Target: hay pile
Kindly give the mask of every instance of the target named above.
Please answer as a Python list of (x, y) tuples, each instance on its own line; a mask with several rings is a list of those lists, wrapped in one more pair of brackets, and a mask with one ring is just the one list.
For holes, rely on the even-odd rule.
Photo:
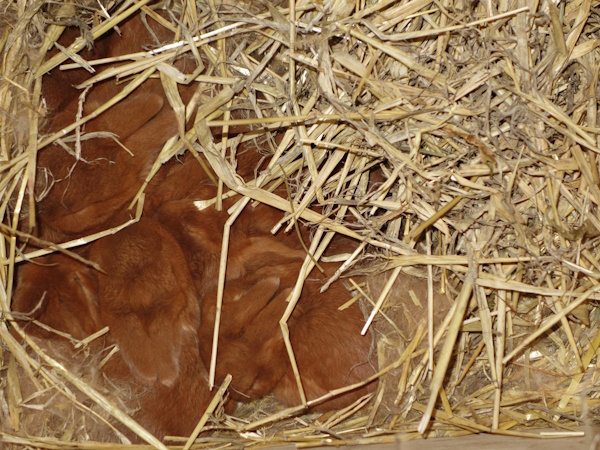
[[(186, 2), (180, 26), (182, 46), (166, 52), (201, 51), (211, 62), (197, 81), (219, 87), (218, 101), (204, 103), (199, 112), (209, 127), (255, 125), (245, 139), (261, 137), (276, 129), (286, 134), (270, 155), (272, 171), (260, 174), (254, 183), (243, 184), (234, 174), (229, 154), (225, 159), (200, 126), (186, 138), (201, 145), (207, 159), (228, 190), (287, 211), (284, 227), (295, 217), (318, 226), (310, 249), (316, 253), (320, 240), (335, 232), (361, 240), (365, 245), (348, 260), (363, 272), (386, 273), (390, 284), (371, 283), (372, 317), (379, 332), (380, 392), (355, 415), (342, 411), (328, 418), (311, 415), (295, 420), (286, 419), (293, 411), (211, 422), (206, 426), (228, 430), (202, 439), (219, 445), (223, 440), (250, 443), (293, 441), (308, 445), (385, 442), (425, 435), (449, 436), (477, 432), (536, 434), (532, 428), (549, 426), (567, 433), (598, 416), (596, 353), (600, 340), (598, 300), (599, 296), (599, 141), (597, 120), (600, 26), (599, 6), (588, 0), (562, 2), (378, 1), (326, 0), (263, 4), (209, 1)], [(41, 448), (62, 445), (75, 435), (70, 431), (37, 439), (17, 431), (27, 415), (16, 374), (20, 365), (38, 379), (37, 388), (88, 394), (85, 383), (46, 361), (40, 373), (8, 332), (14, 264), (22, 258), (16, 232), (33, 223), (34, 195), (35, 155), (58, 137), (37, 135), (45, 112), (40, 94), (43, 73), (66, 60), (64, 55), (45, 63), (44, 56), (66, 23), (79, 25), (90, 40), (119, 23), (129, 9), (147, 10), (147, 1), (103, 2), (114, 20), (109, 22), (95, 1), (81, 5), (9, 0), (1, 6), (0, 50), (2, 54), (0, 130), (2, 245), (0, 420), (3, 440)], [(394, 324), (407, 304), (397, 301), (409, 289), (390, 283), (402, 271), (419, 272), (455, 299), (450, 313), (433, 329), (434, 320), (415, 321), (413, 329), (401, 330)], [(263, 190), (267, 181), (285, 176), (292, 181), (292, 203)], [(129, 67), (128, 78), (167, 58), (158, 52)], [(228, 110), (250, 104), (258, 119), (230, 120)], [(181, 139), (162, 153), (153, 170), (188, 147)], [(426, 311), (428, 299), (411, 297), (417, 311)], [(384, 182), (370, 182), (370, 174), (381, 171)], [(324, 215), (309, 209), (324, 204)], [(91, 397), (86, 404), (97, 405), (102, 399)]]

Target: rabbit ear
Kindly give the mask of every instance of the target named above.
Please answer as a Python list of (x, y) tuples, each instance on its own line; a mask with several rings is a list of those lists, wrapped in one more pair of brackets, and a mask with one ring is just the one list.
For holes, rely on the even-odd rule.
[[(237, 301), (248, 301), (255, 304), (266, 305), (274, 298), (280, 285), (280, 278), (272, 276), (271, 277), (261, 278), (248, 289), (244, 292), (238, 292), (234, 300)], [(240, 284), (247, 286), (249, 282), (247, 278), (236, 280)]]
[[(115, 133), (122, 142), (141, 128), (162, 110), (164, 102), (163, 98), (159, 94), (144, 92), (135, 92), (108, 109), (90, 124), (88, 128), (93, 129), (93, 131), (105, 131)], [(113, 93), (109, 92), (104, 93), (101, 85), (90, 97), (85, 103), (85, 109), (87, 114), (91, 113), (112, 97)], [(158, 132), (155, 128), (154, 133)]]
[[(280, 279), (276, 277), (259, 278), (253, 285), (254, 279), (243, 278), (236, 281), (234, 289), (236, 295), (226, 307), (229, 311), (226, 311), (227, 315), (231, 314), (235, 320), (241, 320), (241, 323), (251, 321), (273, 300), (276, 295), (280, 285)], [(248, 284), (252, 286), (247, 288)]]
[[(71, 335), (74, 339), (82, 339), (94, 333), (103, 327), (97, 302), (97, 283), (95, 277), (83, 264), (62, 255), (54, 255), (40, 259), (35, 263), (29, 263), (24, 267), (20, 271), (12, 306), (14, 310), (29, 313), (31, 318), (35, 318), (49, 327)], [(50, 331), (35, 327), (34, 333), (45, 336), (53, 334)]]
[(98, 281), (90, 269), (82, 268), (81, 270), (75, 271), (72, 275), (74, 281), (78, 287), (81, 294), (84, 294), (79, 296), (82, 308), (84, 308), (85, 312), (84, 316), (80, 319), (88, 318), (90, 321), (90, 326), (98, 330), (104, 327), (101, 319), (98, 302)]
[(180, 371), (180, 363), (179, 359), (182, 345), (182, 330), (178, 323), (172, 321), (168, 314), (163, 317), (159, 314), (155, 317), (145, 317), (141, 314), (132, 313), (124, 315), (114, 314), (108, 321), (111, 334), (119, 346), (122, 358), (127, 364), (137, 380), (147, 385), (152, 385), (158, 381), (168, 387), (173, 387), (178, 378)]
[[(150, 170), (158, 153), (167, 140), (176, 135), (178, 131), (176, 115), (170, 107), (164, 107), (128, 135), (127, 139), (122, 140), (123, 144), (132, 152), (139, 161), (130, 169), (137, 174), (138, 178), (143, 179)], [(147, 101), (152, 100), (148, 97)]]
[[(245, 328), (251, 323), (255, 321), (269, 305), (272, 300), (276, 297), (280, 284), (280, 279), (277, 277), (260, 278), (257, 282), (256, 279), (247, 277), (236, 280), (225, 287), (226, 294), (222, 311), (222, 316), (221, 320), (224, 325), (224, 332), (230, 335), (236, 335), (242, 333)], [(211, 304), (207, 303), (207, 299), (205, 299), (204, 314), (203, 319), (208, 326), (212, 327), (214, 323), (214, 317), (215, 311), (214, 304), (214, 300), (210, 300)]]
[(88, 269), (83, 269), (73, 273), (73, 278), (75, 282), (79, 287), (84, 295), (84, 296), (89, 303), (93, 303), (97, 305), (97, 300), (98, 284), (97, 280)]

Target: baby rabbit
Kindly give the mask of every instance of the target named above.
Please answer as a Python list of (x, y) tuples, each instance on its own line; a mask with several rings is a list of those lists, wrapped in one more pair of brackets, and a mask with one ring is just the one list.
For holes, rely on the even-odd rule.
[[(229, 216), (225, 211), (218, 211), (212, 206), (201, 211), (189, 200), (179, 200), (165, 203), (158, 210), (154, 217), (174, 235), (185, 251), (194, 281), (200, 295), (216, 287), (216, 281), (218, 277), (224, 226)], [(266, 205), (258, 205), (255, 209), (248, 207), (236, 221), (231, 229), (227, 259), (227, 279), (235, 279), (251, 273), (262, 267), (295, 262), (299, 270), (306, 253), (301, 248), (296, 234), (273, 236), (268, 230), (275, 224), (282, 213)], [(295, 248), (289, 245), (290, 241), (300, 248)], [(204, 191), (212, 191), (212, 187), (206, 187)]]
[(45, 339), (59, 338), (56, 333), (28, 323), (28, 320), (34, 319), (53, 329), (70, 335), (75, 339), (80, 340), (100, 330), (103, 326), (98, 306), (97, 295), (97, 281), (90, 269), (80, 262), (64, 255), (58, 254), (40, 258), (23, 266), (19, 269), (16, 287), (12, 302), (12, 309), (22, 321), (28, 332)]
[[(160, 80), (150, 78), (124, 99), (84, 125), (82, 129), (85, 133), (102, 132), (113, 133), (113, 137), (82, 139), (80, 157), (58, 145), (42, 148), (39, 153), (36, 194), (43, 198), (38, 205), (39, 236), (47, 240), (61, 241), (89, 234), (123, 222), (130, 216), (126, 207), (134, 198), (162, 146), (171, 137), (178, 134), (178, 123), (175, 114), (167, 101)], [(49, 133), (57, 132), (75, 122), (79, 103), (78, 91), (71, 84), (83, 81), (90, 76), (81, 69), (73, 71), (54, 70), (44, 78), (44, 94), (50, 110)], [(84, 55), (93, 58), (103, 58), (141, 51), (144, 43), (155, 44), (155, 39), (138, 14), (120, 25), (120, 34), (112, 31), (97, 41), (93, 50)], [(87, 95), (83, 107), (83, 116), (88, 115), (121, 91), (122, 87), (111, 79), (96, 84)], [(157, 25), (153, 19), (147, 19), (154, 35), (162, 39), (171, 37), (165, 27)], [(192, 85), (179, 88), (184, 102), (188, 102), (196, 88)], [(66, 40), (72, 39), (71, 32), (67, 32)]]
[(119, 346), (120, 354), (127, 370), (117, 360), (115, 365), (107, 367), (107, 374), (123, 379), (129, 370), (134, 381), (149, 388), (141, 399), (141, 407), (135, 418), (159, 436), (167, 434), (190, 435), (213, 395), (208, 389), (206, 371), (199, 354), (197, 332), (200, 325), (200, 307), (184, 255), (177, 241), (157, 221), (142, 218), (139, 222), (93, 244), (88, 258), (100, 264), (105, 273), (98, 275), (98, 300), (102, 321), (110, 327), (110, 334)]
[(54, 177), (54, 184), (38, 207), (38, 218), (41, 223), (41, 237), (50, 240), (60, 240), (79, 237), (124, 222), (130, 214), (126, 208), (140, 187), (156, 155), (168, 137), (176, 132), (176, 123), (173, 111), (163, 108), (163, 99), (156, 94), (141, 93), (133, 95), (113, 107), (110, 114), (104, 114), (87, 126), (86, 131), (110, 131), (119, 136), (121, 142), (133, 155), (111, 138), (97, 138), (83, 143), (80, 161), (60, 148), (52, 147), (40, 152), (38, 164)]
[[(72, 366), (78, 363), (77, 350), (58, 334), (28, 322), (27, 316), (77, 339), (83, 339), (108, 325), (109, 333), (91, 343), (95, 355), (107, 354), (108, 347), (118, 345), (119, 349), (102, 368), (102, 373), (112, 381), (103, 386), (134, 411), (133, 418), (158, 437), (166, 435), (190, 435), (213, 395), (208, 389), (206, 371), (199, 355), (197, 332), (200, 324), (199, 305), (185, 259), (177, 242), (157, 223), (149, 219), (143, 220), (117, 233), (94, 242), (85, 253), (90, 260), (98, 262), (106, 273), (99, 273), (61, 254), (37, 259), (37, 264), (27, 263), (20, 271), (11, 309), (30, 334), (41, 339), (42, 346), (60, 349), (59, 356)], [(136, 437), (120, 427), (134, 441)], [(70, 367), (78, 374), (80, 368)], [(120, 390), (125, 384), (129, 389)]]
[(89, 258), (99, 264), (105, 272), (98, 275), (98, 299), (102, 321), (111, 328), (111, 334), (118, 344), (123, 358), (137, 378), (150, 386), (157, 381), (171, 388), (179, 377), (181, 351), (185, 346), (196, 343), (196, 333), (200, 323), (199, 306), (184, 255), (175, 239), (155, 221), (143, 218), (137, 223), (94, 243), (90, 250)]
[[(309, 280), (305, 282), (300, 300), (289, 322), (291, 341), (304, 389), (308, 400), (317, 398), (332, 390), (365, 380), (376, 372), (376, 365), (371, 354), (372, 334), (361, 335), (365, 320), (362, 312), (356, 303), (341, 312), (338, 308), (349, 299), (348, 293), (340, 282), (333, 283), (327, 291), (321, 294), (319, 290), (324, 280)], [(275, 397), (284, 403), (292, 405), (299, 404), (300, 400), (296, 382), (290, 365), (285, 375), (279, 382), (274, 392)], [(362, 396), (374, 390), (376, 384), (372, 383), (366, 386), (333, 398), (314, 407), (315, 410), (333, 410), (343, 408)]]
[[(217, 379), (221, 380), (227, 373), (232, 374), (231, 397), (238, 401), (248, 401), (272, 392), (278, 400), (289, 406), (300, 405), (300, 396), (284, 343), (279, 322), (288, 304), (286, 300), (296, 275), (296, 267), (283, 265), (274, 271), (262, 270), (253, 275), (228, 282), (225, 289), (217, 356)], [(371, 335), (362, 336), (360, 332), (365, 319), (356, 304), (343, 311), (337, 309), (349, 296), (340, 283), (335, 283), (323, 294), (319, 293), (321, 282), (309, 279), (305, 282), (301, 298), (288, 322), (292, 346), (307, 399), (313, 400), (332, 390), (364, 380), (375, 372), (370, 360)], [(203, 321), (199, 332), (200, 352), (206, 365), (210, 360), (216, 301), (214, 294), (204, 298), (202, 309)], [(343, 407), (375, 388), (371, 384), (315, 406), (316, 411)]]

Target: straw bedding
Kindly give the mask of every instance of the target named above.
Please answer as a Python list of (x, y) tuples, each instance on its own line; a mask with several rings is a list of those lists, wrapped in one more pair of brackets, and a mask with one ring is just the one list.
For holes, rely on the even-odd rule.
[[(450, 436), (479, 432), (536, 435), (536, 428), (550, 427), (567, 434), (598, 417), (598, 284), (600, 223), (596, 215), (600, 206), (597, 107), (600, 54), (599, 4), (586, 0), (565, 2), (394, 1), (331, 1), (307, 2), (187, 2), (180, 23), (184, 41), (198, 36), (197, 46), (211, 58), (199, 80), (220, 93), (235, 85), (231, 104), (206, 102), (199, 111), (208, 126), (250, 125), (256, 129), (246, 139), (262, 138), (271, 129), (283, 134), (266, 158), (276, 158), (290, 181), (291, 202), (269, 194), (261, 183), (242, 183), (234, 174), (230, 158), (213, 151), (205, 134), (192, 136), (226, 189), (282, 209), (283, 227), (293, 224), (290, 213), (315, 230), (311, 249), (330, 231), (364, 242), (341, 275), (357, 297), (369, 305), (368, 317), (376, 331), (380, 386), (374, 396), (348, 411), (300, 416), (263, 400), (238, 410), (234, 417), (215, 410), (198, 441), (212, 445), (296, 442), (303, 445), (388, 442), (425, 436)], [(44, 56), (57, 38), (60, 24), (78, 26), (90, 44), (106, 18), (96, 1), (65, 4), (9, 0), (0, 7), (1, 92), (0, 139), (2, 262), (0, 345), (0, 437), (3, 442), (43, 448), (68, 447), (72, 441), (119, 441), (119, 433), (102, 430), (119, 398), (99, 397), (108, 382), (94, 373), (74, 374), (49, 357), (60, 359), (61, 349), (25, 351), (10, 334), (10, 302), (16, 263), (40, 254), (23, 255), (23, 230), (33, 223), (35, 152), (58, 138), (40, 134), (45, 112), (40, 90), (42, 75), (50, 69)], [(233, 122), (224, 110), (250, 104), (259, 118)], [(116, 19), (128, 8), (148, 8), (133, 1), (101, 4)], [(154, 168), (188, 148), (181, 140), (162, 153)], [(168, 3), (173, 10), (182, 11), (179, 2)], [(437, 306), (428, 316), (428, 302)], [(268, 176), (284, 178), (280, 170)]]

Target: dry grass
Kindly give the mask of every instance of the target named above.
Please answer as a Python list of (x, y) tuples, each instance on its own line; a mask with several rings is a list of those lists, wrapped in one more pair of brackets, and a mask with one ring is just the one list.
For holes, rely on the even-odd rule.
[[(167, 65), (175, 52), (201, 53), (211, 64), (197, 81), (222, 88), (214, 99), (199, 106), (195, 128), (163, 149), (150, 176), (166, 161), (197, 143), (225, 188), (249, 199), (267, 203), (288, 213), (280, 226), (287, 227), (296, 219), (320, 225), (310, 248), (318, 260), (323, 243), (337, 232), (366, 242), (356, 261), (376, 272), (420, 271), (430, 280), (437, 278), (455, 301), (450, 314), (438, 324), (424, 319), (409, 331), (389, 326), (404, 303), (397, 298), (406, 288), (391, 289), (390, 296), (372, 292), (374, 326), (382, 325), (378, 342), (381, 370), (380, 392), (355, 415), (341, 411), (331, 417), (287, 418), (298, 410), (259, 412), (249, 419), (224, 418), (207, 426), (224, 430), (197, 442), (217, 447), (226, 442), (260, 445), (293, 441), (300, 446), (386, 442), (425, 435), (450, 436), (476, 432), (534, 435), (536, 426), (568, 431), (598, 416), (599, 295), (599, 186), (598, 75), (600, 68), (600, 4), (587, 0), (553, 2), (396, 1), (295, 1), (269, 8), (222, 5), (210, 0), (188, 4), (181, 20), (181, 47), (154, 54), (132, 55), (131, 62), (103, 75), (125, 77), (132, 89), (159, 69), (172, 89), (179, 72)], [(60, 137), (37, 134), (45, 110), (40, 96), (42, 75), (53, 66), (67, 63), (64, 53), (46, 62), (44, 55), (61, 31), (49, 18), (51, 14), (93, 21), (89, 36), (93, 40), (147, 2), (126, 2), (111, 10), (113, 19), (105, 21), (95, 2), (84, 8), (40, 1), (8, 0), (0, 6), (0, 51), (2, 58), (0, 85), (0, 198), (2, 274), (0, 340), (0, 417), (3, 441), (40, 448), (102, 448), (97, 442), (69, 444), (75, 431), (35, 438), (19, 431), (28, 414), (18, 377), (32, 380), (37, 389), (61, 390), (74, 402), (83, 395), (94, 408), (125, 422), (128, 416), (87, 384), (38, 350), (36, 358), (25, 353), (8, 331), (14, 264), (21, 258), (16, 231), (33, 218), (34, 196), (35, 154)], [(206, 127), (260, 124), (248, 139), (279, 130), (286, 134), (270, 156), (269, 168), (251, 183), (241, 183)], [(292, 202), (266, 191), (266, 183), (283, 175), (294, 181)], [(226, 109), (250, 102), (258, 119), (230, 120)], [(170, 103), (185, 121), (185, 110), (173, 89)], [(369, 184), (369, 173), (380, 169), (388, 181)], [(323, 216), (309, 208), (317, 204), (327, 204)], [(82, 41), (67, 50), (74, 54), (86, 43)], [(423, 312), (429, 302), (426, 294), (421, 300)], [(354, 223), (342, 220), (352, 214)]]

